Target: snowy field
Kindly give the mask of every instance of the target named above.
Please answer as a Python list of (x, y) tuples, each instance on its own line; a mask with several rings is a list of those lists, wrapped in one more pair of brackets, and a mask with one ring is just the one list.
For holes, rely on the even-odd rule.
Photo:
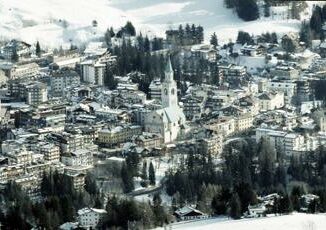
[[(191, 23), (200, 24), (205, 28), (207, 39), (213, 31), (217, 33), (220, 41), (234, 40), (238, 30), (242, 30), (247, 31), (252, 34), (258, 34), (269, 31), (282, 33), (298, 30), (300, 22), (296, 20), (283, 20), (279, 19), (271, 20), (262, 19), (252, 22), (244, 22), (235, 15), (232, 10), (223, 7), (223, 0), (90, 0), (0, 0), (0, 35), (3, 38), (20, 38), (30, 43), (34, 43), (38, 40), (44, 45), (55, 47), (69, 45), (71, 41), (75, 44), (83, 44), (91, 40), (95, 40), (102, 36), (107, 27), (113, 26), (116, 29), (124, 25), (127, 20), (132, 21), (136, 26), (136, 28), (144, 33), (153, 35), (164, 36), (165, 29), (170, 28), (175, 28), (179, 24)], [(98, 28), (92, 27), (92, 20), (98, 21)], [(314, 2), (309, 2), (309, 6), (313, 6)]]
[(263, 218), (251, 219), (234, 220), (218, 219), (211, 219), (202, 221), (198, 221), (185, 223), (177, 223), (170, 226), (166, 229), (177, 229), (181, 230), (185, 229), (194, 230), (214, 230), (212, 229), (221, 230), (326, 230), (326, 214), (315, 214), (317, 215), (299, 213), (295, 213), (291, 215), (281, 216), (275, 217), (275, 216)]

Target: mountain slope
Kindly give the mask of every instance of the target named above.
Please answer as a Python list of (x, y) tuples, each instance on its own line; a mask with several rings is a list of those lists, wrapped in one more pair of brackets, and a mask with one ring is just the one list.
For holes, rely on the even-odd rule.
[[(44, 45), (55, 47), (62, 45), (67, 45), (71, 42), (75, 44), (82, 44), (92, 39), (96, 39), (103, 34), (107, 27), (111, 26), (118, 28), (124, 24), (128, 20), (132, 21), (141, 32), (164, 36), (164, 30), (170, 27), (175, 27), (181, 23), (192, 23), (204, 25), (207, 39), (212, 32), (217, 32), (219, 40), (226, 41), (230, 38), (234, 40), (238, 30), (244, 30), (255, 34), (268, 31), (285, 32), (294, 31), (298, 30), (300, 22), (296, 20), (275, 20), (263, 19), (252, 22), (243, 22), (229, 9), (224, 8), (222, 0), (108, 0), (0, 0), (0, 36), (3, 38), (19, 38), (33, 44), (38, 40)], [(92, 27), (92, 20), (98, 21), (98, 28)]]

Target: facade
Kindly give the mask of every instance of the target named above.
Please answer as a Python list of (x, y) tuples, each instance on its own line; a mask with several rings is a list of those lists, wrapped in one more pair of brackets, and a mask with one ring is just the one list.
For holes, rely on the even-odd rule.
[(269, 91), (282, 92), (284, 93), (284, 101), (286, 105), (291, 105), (294, 97), (297, 93), (297, 86), (295, 83), (287, 82), (275, 82), (271, 81), (273, 82), (268, 82), (267, 86), (267, 90)]
[(208, 215), (198, 210), (188, 206), (186, 206), (184, 207), (179, 209), (174, 212), (174, 214), (180, 222), (181, 221), (190, 220), (203, 219), (207, 219), (208, 217)]
[(84, 208), (79, 210), (78, 211), (78, 217), (77, 217), (79, 224), (80, 227), (87, 229), (96, 229), (98, 225), (102, 222), (107, 212), (103, 209), (88, 208)]
[(70, 90), (68, 89), (71, 88), (78, 87), (80, 84), (80, 76), (74, 71), (70, 69), (63, 69), (57, 71), (53, 73), (52, 77), (50, 79), (51, 92), (53, 96), (63, 96), (66, 94), (66, 90)]
[(247, 114), (243, 114), (235, 117), (235, 130), (238, 132), (242, 132), (249, 129), (253, 127), (253, 123), (254, 119), (252, 114), (248, 113)]
[(209, 130), (211, 130), (218, 133), (221, 133), (224, 137), (233, 134), (236, 130), (236, 126), (235, 119), (230, 117), (220, 117), (220, 118), (212, 120), (209, 121), (205, 123), (204, 127)]
[(37, 75), (38, 74), (39, 74), (40, 67), (35, 63), (31, 63), (27, 64), (15, 65), (9, 70), (5, 72), (7, 72), (7, 77), (10, 79), (18, 79), (32, 77)]
[(93, 164), (93, 154), (91, 151), (84, 149), (80, 149), (78, 150), (72, 151), (71, 153), (67, 153), (62, 156), (61, 158), (61, 162), (67, 166), (92, 166)]
[(142, 135), (137, 136), (134, 140), (135, 143), (139, 146), (143, 148), (157, 148), (162, 146), (163, 142), (163, 138), (158, 134), (147, 133), (143, 133)]
[(150, 98), (153, 99), (160, 101), (161, 101), (161, 97), (162, 85), (160, 79), (154, 79), (151, 83), (149, 87), (150, 93)]
[(209, 137), (198, 140), (199, 147), (202, 153), (207, 154), (217, 155), (221, 153), (222, 153), (223, 145), (223, 141), (224, 139), (222, 134), (215, 134), (211, 137)]
[(279, 92), (277, 93), (263, 93), (258, 96), (259, 104), (260, 111), (266, 111), (278, 109), (283, 107), (284, 105), (284, 94), (283, 92)]
[(19, 58), (20, 57), (26, 57), (30, 56), (31, 52), (31, 45), (27, 43), (20, 41), (15, 40), (11, 40), (11, 41), (1, 48), (1, 56), (8, 60), (12, 60), (15, 51)]
[(142, 132), (142, 127), (140, 126), (130, 126), (122, 127), (124, 126), (120, 126), (110, 129), (103, 129), (98, 132), (98, 143), (110, 146), (122, 143), (129, 141), (131, 141), (133, 136), (140, 135)]
[(60, 148), (57, 146), (53, 144), (49, 143), (49, 144), (42, 145), (40, 148), (40, 153), (44, 155), (44, 160), (47, 161), (54, 163), (60, 162)]
[(38, 82), (35, 83), (30, 85), (29, 84), (26, 88), (26, 100), (27, 104), (34, 105), (41, 104), (48, 101), (48, 92), (47, 87), (45, 84)]

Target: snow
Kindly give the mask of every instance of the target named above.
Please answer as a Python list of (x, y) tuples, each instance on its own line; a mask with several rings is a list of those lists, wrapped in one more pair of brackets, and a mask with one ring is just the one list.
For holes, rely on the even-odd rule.
[(170, 229), (174, 229), (207, 230), (213, 229), (226, 230), (253, 230), (251, 229), (260, 230), (318, 230), (322, 230), (326, 229), (326, 214), (314, 214), (294, 213), (294, 214), (282, 216), (273, 216), (262, 218), (249, 219), (233, 220), (228, 220), (224, 218), (220, 218), (210, 219), (199, 221), (192, 221), (184, 223), (180, 223), (172, 224)]
[[(38, 39), (41, 44), (52, 47), (67, 46), (72, 42), (73, 44), (82, 45), (90, 41), (95, 41), (99, 39), (107, 28), (112, 26), (116, 29), (124, 25), (127, 20), (132, 21), (135, 25), (137, 30), (141, 30), (144, 33), (151, 35), (165, 36), (165, 30), (171, 28), (176, 28), (179, 24), (192, 23), (203, 25), (206, 32), (206, 40), (214, 32), (216, 32), (220, 41), (225, 42), (231, 40), (235, 40), (238, 30), (242, 30), (247, 31), (252, 34), (258, 34), (269, 31), (283, 33), (294, 31), (298, 31), (300, 23), (298, 20), (287, 20), (277, 17), (275, 19), (265, 18), (251, 22), (245, 22), (238, 18), (231, 9), (226, 9), (223, 5), (223, 0), (211, 1), (213, 0), (190, 0), (186, 1), (174, 0), (93, 0), (46, 0), (0, 0), (0, 30), (1, 38), (19, 38), (29, 43), (35, 43)], [(98, 26), (93, 28), (92, 24), (93, 19), (98, 22)], [(315, 2), (309, 2), (309, 10)], [(305, 17), (310, 16), (306, 12)]]

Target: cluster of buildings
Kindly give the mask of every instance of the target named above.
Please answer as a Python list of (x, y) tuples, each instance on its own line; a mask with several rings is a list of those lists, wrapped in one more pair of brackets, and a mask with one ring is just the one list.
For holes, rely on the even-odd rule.
[[(84, 190), (86, 172), (97, 166), (97, 160), (112, 157), (112, 153), (123, 156), (133, 151), (142, 154), (163, 154), (168, 144), (173, 144), (179, 152), (185, 153), (194, 149), (203, 154), (219, 155), (227, 141), (241, 134), (254, 137), (257, 142), (266, 139), (276, 151), (282, 151), (287, 156), (303, 154), (326, 144), (326, 111), (322, 101), (317, 100), (314, 86), (325, 78), (324, 60), (318, 55), (319, 47), (315, 51), (296, 53), (290, 61), (284, 58), (284, 49), (281, 45), (257, 42), (253, 45), (232, 44), (234, 46), (216, 47), (205, 44), (189, 44), (180, 48), (177, 58), (181, 66), (198, 63), (206, 63), (208, 67), (203, 74), (202, 84), (195, 84), (191, 79), (183, 82), (182, 87), (178, 87), (174, 74), (174, 69), (169, 57), (165, 66), (163, 79), (154, 79), (150, 82), (148, 95), (141, 91), (139, 85), (131, 80), (135, 77), (140, 78), (145, 77), (143, 73), (133, 72), (123, 76), (114, 76), (117, 86), (112, 90), (106, 89), (107, 72), (116, 65), (116, 59), (101, 42), (90, 43), (83, 52), (74, 49), (58, 54), (44, 54), (35, 58), (33, 47), (23, 42), (11, 41), (0, 49), (0, 54), (5, 60), (0, 61), (0, 115), (0, 119), (2, 138), (0, 160), (0, 185), (13, 181), (20, 185), (33, 200), (41, 199), (40, 184), (44, 172), (55, 170), (72, 179), (75, 189)], [(88, 208), (78, 211), (78, 225), (93, 227), (99, 223), (105, 211)], [(206, 218), (205, 214), (192, 208), (187, 207), (175, 213), (182, 220)], [(182, 74), (190, 78), (194, 72), (189, 67)], [(170, 44), (175, 38), (175, 32), (171, 31), (168, 34)], [(13, 54), (17, 54), (21, 61), (11, 62)], [(62, 229), (77, 224), (68, 223)], [(250, 210), (255, 213), (255, 206)]]

